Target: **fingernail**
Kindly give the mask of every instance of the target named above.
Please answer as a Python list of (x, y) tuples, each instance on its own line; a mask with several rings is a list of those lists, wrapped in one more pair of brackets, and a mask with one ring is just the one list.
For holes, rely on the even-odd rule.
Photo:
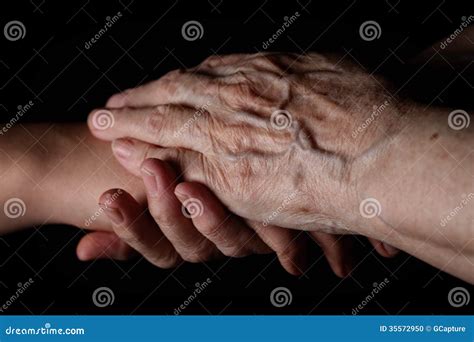
[(144, 184), (147, 191), (151, 197), (158, 197), (158, 193), (156, 176), (154, 172), (150, 169), (144, 166), (142, 166), (141, 170), (143, 177)]
[(128, 159), (131, 155), (133, 151), (134, 145), (132, 141), (128, 139), (117, 139), (112, 142), (112, 149), (113, 151), (116, 156), (122, 159)]
[(392, 256), (396, 254), (397, 254), (398, 250), (398, 249), (386, 243), (382, 243), (382, 245), (386, 252)]
[(104, 210), (107, 215), (111, 220), (112, 222), (116, 224), (120, 224), (122, 223), (124, 219), (122, 214), (121, 211), (115, 208), (107, 207), (103, 207)]

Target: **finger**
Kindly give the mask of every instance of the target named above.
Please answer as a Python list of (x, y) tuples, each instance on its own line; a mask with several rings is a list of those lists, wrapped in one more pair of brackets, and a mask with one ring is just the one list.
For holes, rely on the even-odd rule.
[(308, 266), (307, 241), (302, 232), (270, 225), (265, 225), (259, 222), (251, 221), (247, 221), (250, 227), (255, 230), (265, 244), (266, 243), (276, 253), (280, 263), (287, 272), (293, 275), (302, 275)]
[(95, 259), (107, 258), (119, 260), (126, 260), (136, 254), (134, 250), (124, 242), (113, 232), (90, 232), (81, 238), (76, 249), (76, 254), (81, 261), (87, 261)]
[(169, 103), (180, 104), (185, 104), (196, 107), (208, 106), (217, 99), (218, 85), (214, 77), (200, 73), (196, 73), (179, 70), (174, 70), (156, 80), (135, 88), (127, 90), (121, 93), (113, 95), (107, 102), (106, 107), (109, 108), (132, 107), (141, 107), (152, 106)]
[(227, 66), (237, 64), (245, 63), (252, 54), (233, 54), (229, 55), (212, 55), (208, 57), (194, 69), (206, 68), (210, 69), (223, 66)]
[[(141, 169), (142, 176), (146, 189), (149, 209), (151, 214), (160, 227), (163, 233), (173, 245), (178, 252), (185, 261), (194, 262), (199, 262), (206, 261), (218, 256), (217, 249), (215, 245), (204, 237), (194, 226), (191, 220), (183, 213), (181, 203), (175, 195), (174, 190), (177, 180), (177, 175), (166, 162), (156, 159), (148, 159), (143, 162)], [(204, 210), (203, 205), (200, 209)]]
[(181, 260), (171, 244), (166, 238), (147, 211), (143, 209), (133, 197), (123, 190), (119, 189), (113, 189), (105, 192), (100, 198), (99, 202), (104, 211), (111, 220), (113, 227), (115, 233), (126, 243), (145, 257), (148, 261), (157, 266), (163, 268), (170, 268), (178, 265)]
[(210, 190), (203, 185), (198, 183), (184, 182), (177, 185), (175, 189), (175, 194), (180, 201), (183, 207), (187, 208), (188, 214), (191, 218), (196, 228), (208, 239), (213, 242), (224, 255), (231, 257), (242, 257), (254, 254), (258, 254), (271, 253), (272, 251), (259, 237), (256, 233), (252, 230), (240, 219), (226, 210), (224, 206)]
[[(217, 55), (208, 56), (201, 64), (191, 70), (209, 70), (213, 69), (216, 70), (220, 68), (231, 67), (236, 69), (249, 67), (248, 71), (252, 70), (277, 71), (272, 67), (281, 65), (283, 61), (290, 62), (297, 60), (303, 56), (298, 54), (274, 52), (259, 52), (261, 53), (247, 54)], [(281, 61), (281, 63), (277, 63), (277, 61)]]
[(198, 107), (205, 106), (213, 103), (217, 100), (216, 96), (219, 91), (225, 93), (218, 96), (235, 93), (235, 88), (223, 89), (219, 86), (219, 76), (228, 76), (240, 73), (251, 73), (256, 71), (269, 72), (278, 75), (286, 73), (295, 73), (327, 71), (334, 71), (335, 63), (329, 59), (318, 54), (301, 55), (288, 53), (267, 52), (254, 54), (237, 54), (221, 56), (215, 55), (209, 57), (196, 67), (186, 71), (180, 70), (174, 70), (157, 80), (135, 88), (113, 95), (107, 102), (106, 108), (118, 108), (127, 106), (136, 107), (143, 107), (169, 103), (178, 103)]
[(216, 76), (228, 76), (239, 73), (251, 73), (257, 71), (274, 72), (272, 73), (280, 74), (281, 70), (277, 64), (269, 57), (273, 54), (267, 53), (257, 53), (259, 54), (239, 55), (242, 57), (237, 58), (232, 55), (226, 56), (212, 56), (208, 58), (199, 65), (191, 70)]
[(118, 139), (113, 141), (112, 146), (112, 150), (119, 163), (134, 175), (142, 177), (141, 167), (143, 162), (149, 158), (155, 158), (164, 161), (180, 170), (183, 176), (190, 181), (204, 182), (203, 164), (206, 163), (206, 159), (200, 153), (188, 150), (167, 148), (163, 148), (133, 139)]
[(221, 76), (226, 76), (241, 72), (249, 73), (260, 71), (273, 73), (277, 75), (310, 72), (315, 72), (333, 70), (335, 65), (321, 55), (312, 55), (274, 52), (261, 53), (242, 55), (219, 56), (215, 55), (210, 57), (192, 70), (206, 73), (210, 75)]
[(353, 268), (353, 261), (351, 253), (352, 249), (352, 240), (346, 236), (329, 234), (320, 232), (311, 231), (309, 234), (313, 239), (321, 248), (331, 268), (336, 275), (342, 278), (350, 274)]
[(93, 111), (88, 118), (88, 124), (92, 134), (99, 139), (110, 141), (120, 138), (132, 138), (153, 144), (168, 147), (180, 147), (200, 151), (205, 151), (209, 149), (210, 145), (210, 137), (206, 134), (202, 133), (211, 131), (210, 114), (205, 110), (198, 110), (188, 107), (172, 105), (162, 105), (160, 106), (141, 108), (138, 109), (129, 107), (107, 110), (101, 109)]
[(381, 256), (389, 258), (396, 256), (399, 252), (400, 251), (396, 248), (386, 243), (372, 238), (368, 238), (369, 242), (371, 243), (374, 248)]
[(146, 158), (150, 156), (149, 152), (156, 147), (155, 146), (135, 139), (130, 139), (127, 138), (123, 139), (118, 139), (113, 141), (111, 145), (112, 151), (114, 155), (121, 165), (129, 172), (136, 176), (141, 177), (141, 170), (140, 172), (141, 165)]
[(254, 69), (247, 73), (240, 72), (235, 66), (221, 67), (229, 70), (221, 70), (217, 67), (213, 69), (198, 69), (186, 71), (174, 71), (157, 80), (136, 88), (131, 89), (111, 97), (105, 106), (110, 110), (126, 107), (142, 108), (158, 106), (169, 104), (191, 107), (200, 110), (210, 110), (217, 113), (247, 108), (258, 111), (265, 110), (271, 112), (270, 107), (274, 106), (276, 100), (280, 100), (288, 96), (288, 83), (282, 79), (278, 73), (261, 70), (257, 76)]

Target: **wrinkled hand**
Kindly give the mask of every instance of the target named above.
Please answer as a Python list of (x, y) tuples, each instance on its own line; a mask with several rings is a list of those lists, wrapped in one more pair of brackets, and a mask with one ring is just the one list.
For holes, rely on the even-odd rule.
[[(352, 223), (348, 208), (358, 207), (356, 179), (370, 160), (363, 160), (393, 129), (393, 123), (387, 114), (372, 127), (359, 128), (376, 105), (387, 105), (388, 99), (381, 82), (352, 66), (332, 61), (318, 55), (299, 57), (277, 54), (212, 57), (193, 70), (171, 72), (159, 80), (115, 96), (109, 100), (107, 107), (122, 107), (126, 108), (95, 111), (89, 117), (89, 125), (93, 134), (107, 140), (130, 137), (161, 146), (153, 146), (131, 139), (114, 141), (113, 149), (120, 162), (133, 173), (138, 174), (143, 160), (153, 157), (174, 162), (180, 167), (186, 180), (196, 181), (208, 185), (230, 210), (253, 221), (293, 228), (328, 230), (332, 232), (345, 232)], [(399, 110), (399, 105), (393, 105), (386, 112)], [(103, 125), (103, 119), (112, 120), (113, 125)]]

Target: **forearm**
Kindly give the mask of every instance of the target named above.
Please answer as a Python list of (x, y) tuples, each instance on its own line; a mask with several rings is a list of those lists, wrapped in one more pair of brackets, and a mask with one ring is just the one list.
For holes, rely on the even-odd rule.
[(448, 124), (448, 116), (451, 110), (423, 110), (417, 107), (403, 119), (405, 124), (403, 128), (383, 149), (377, 159), (378, 166), (372, 174), (365, 175), (362, 181), (360, 199), (375, 198), (380, 204), (380, 214), (373, 218), (361, 218), (361, 223), (372, 227), (371, 234), (441, 269), (474, 283), (472, 264), (474, 260), (474, 212), (471, 208), (474, 204), (474, 184), (473, 180), (474, 158), (472, 151), (474, 144), (474, 136), (472, 126), (459, 130), (452, 129)]
[(3, 207), (11, 198), (18, 198), (23, 202), (13, 201), (20, 204), (17, 208), (23, 210), (20, 216), (6, 207), (0, 218), (0, 234), (35, 225), (62, 223), (74, 225), (85, 228), (104, 229), (111, 229), (109, 221), (101, 212), (98, 202), (99, 195), (110, 188), (123, 188), (143, 201), (141, 181), (129, 174), (114, 160), (110, 148), (110, 144), (99, 141), (90, 135), (85, 124), (30, 124), (22, 127), (18, 125), (12, 128), (0, 138), (1, 166), (0, 164), (1, 185), (0, 202)]

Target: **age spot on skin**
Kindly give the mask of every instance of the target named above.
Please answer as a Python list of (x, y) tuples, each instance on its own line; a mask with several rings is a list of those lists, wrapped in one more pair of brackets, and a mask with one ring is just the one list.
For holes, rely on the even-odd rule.
[(433, 134), (430, 138), (431, 141), (436, 140), (439, 136), (439, 135), (437, 132)]

